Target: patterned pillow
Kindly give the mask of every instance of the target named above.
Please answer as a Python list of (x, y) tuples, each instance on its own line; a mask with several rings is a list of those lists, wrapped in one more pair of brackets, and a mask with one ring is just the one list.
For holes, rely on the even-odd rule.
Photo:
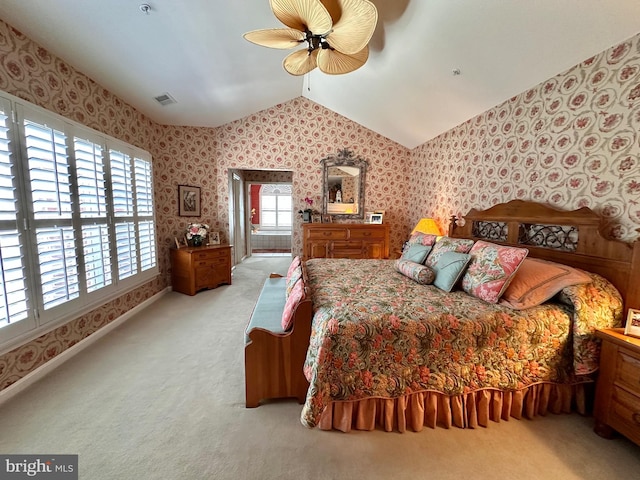
[(564, 288), (568, 286), (591, 282), (592, 278), (587, 273), (565, 265), (534, 258), (526, 258), (523, 262), (501, 298), (500, 303), (514, 309), (520, 310), (539, 305), (550, 299)]
[(419, 283), (419, 284), (426, 285), (433, 283), (435, 276), (434, 271), (428, 267), (412, 261), (403, 259), (398, 259), (395, 263), (395, 267), (397, 271)]
[(438, 236), (431, 234), (427, 234), (419, 232), (415, 232), (417, 233), (412, 234), (408, 242), (410, 244), (420, 244), (426, 246), (432, 246), (436, 243)]
[(472, 258), (462, 281), (462, 289), (469, 294), (490, 303), (497, 303), (503, 293), (528, 253), (528, 249), (498, 245), (483, 241), (477, 241), (469, 252)]
[(432, 267), (436, 275), (433, 285), (444, 291), (450, 292), (464, 273), (467, 266), (471, 260), (470, 254), (448, 251), (441, 254), (436, 264)]
[(299, 279), (292, 289), (290, 294), (287, 299), (283, 312), (281, 324), (283, 330), (288, 331), (293, 324), (293, 314), (294, 310), (299, 303), (305, 299), (304, 283), (302, 279)]
[(286, 279), (286, 297), (288, 298), (291, 292), (295, 285), (302, 277), (302, 267), (303, 266), (299, 265), (293, 269)]
[(443, 253), (451, 251), (461, 253), (468, 253), (474, 244), (474, 240), (468, 239), (463, 239), (447, 237), (443, 237), (434, 245), (425, 262), (427, 266), (433, 267), (437, 264), (440, 257)]
[(291, 276), (292, 272), (299, 266), (301, 265), (301, 260), (299, 256), (295, 256), (297, 257), (294, 257), (291, 263), (288, 268), (287, 275), (286, 274), (287, 279)]
[(423, 245), (419, 243), (410, 243), (405, 249), (402, 254), (401, 259), (406, 260), (420, 264), (424, 262), (429, 252), (431, 251), (432, 247), (430, 246)]

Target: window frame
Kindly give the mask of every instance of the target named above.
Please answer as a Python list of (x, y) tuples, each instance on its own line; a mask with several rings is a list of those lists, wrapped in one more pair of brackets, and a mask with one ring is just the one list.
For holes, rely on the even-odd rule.
[[(14, 195), (16, 207), (16, 226), (20, 235), (27, 294), (28, 318), (0, 327), (0, 355), (91, 311), (156, 278), (159, 274), (157, 222), (154, 201), (153, 161), (149, 152), (104, 134), (4, 92), (0, 91), (0, 106), (7, 108), (9, 131), (9, 152), (14, 182)], [(42, 123), (64, 132), (69, 170), (68, 176), (71, 187), (71, 219), (35, 219), (25, 133), (25, 119), (38, 124)], [(72, 227), (79, 289), (78, 297), (48, 309), (44, 309), (41, 272), (35, 230), (47, 225)], [(110, 148), (125, 153), (131, 158), (129, 166), (131, 177), (133, 197), (133, 215), (125, 217), (134, 224), (136, 236), (141, 225), (151, 223), (152, 228), (146, 228), (147, 240), (146, 269), (142, 269), (142, 249), (139, 241), (135, 240), (135, 260), (138, 272), (124, 279), (119, 279), (115, 225), (119, 218), (114, 215), (113, 193), (111, 189), (111, 169)], [(101, 146), (102, 168), (106, 215), (89, 216), (81, 214), (75, 145), (76, 138)], [(108, 257), (104, 257), (106, 245), (101, 238), (101, 256), (110, 260), (111, 283), (89, 291), (85, 261), (85, 246), (83, 240), (83, 227), (99, 225), (103, 233), (105, 225), (109, 240)], [(136, 161), (143, 162), (142, 176), (145, 189), (146, 210), (139, 216), (137, 207)], [(0, 228), (4, 228), (10, 221), (0, 221)]]

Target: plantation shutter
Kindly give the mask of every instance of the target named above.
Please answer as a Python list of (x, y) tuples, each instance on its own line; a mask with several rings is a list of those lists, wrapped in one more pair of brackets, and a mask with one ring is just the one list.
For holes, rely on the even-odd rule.
[(28, 318), (27, 286), (25, 282), (26, 276), (22, 236), (17, 227), (17, 197), (15, 167), (12, 163), (10, 122), (9, 109), (6, 102), (0, 99), (0, 329), (7, 326)]
[(133, 218), (134, 210), (132, 175), (132, 164), (131, 157), (127, 154), (110, 148), (109, 154), (111, 169), (112, 193), (114, 208), (114, 214), (116, 218), (115, 226), (118, 279), (124, 279), (137, 273), (136, 236), (135, 222)]
[(79, 297), (79, 278), (75, 234), (72, 223), (72, 210), (70, 168), (65, 133), (60, 129), (25, 118), (23, 122), (32, 208), (35, 225), (36, 244), (44, 309), (47, 310)]
[(107, 223), (107, 208), (106, 185), (103, 153), (103, 149), (101, 145), (88, 139), (74, 137), (74, 146), (80, 217), (82, 225), (83, 258), (86, 277), (86, 284), (87, 292), (92, 292), (112, 284), (112, 278), (109, 231)]
[(135, 158), (136, 208), (138, 219), (139, 234), (138, 238), (140, 250), (140, 267), (142, 271), (147, 270), (156, 266), (155, 228), (153, 220), (153, 188), (152, 179), (151, 162), (140, 158)]

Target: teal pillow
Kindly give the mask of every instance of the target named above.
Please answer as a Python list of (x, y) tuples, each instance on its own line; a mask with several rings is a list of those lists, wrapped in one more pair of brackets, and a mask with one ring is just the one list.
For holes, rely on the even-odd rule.
[(447, 292), (451, 291), (463, 274), (467, 266), (471, 260), (471, 255), (463, 253), (449, 251), (441, 253), (435, 264), (431, 268), (435, 271), (436, 277), (433, 283), (438, 288)]
[(403, 253), (401, 259), (406, 260), (420, 264), (423, 264), (427, 256), (431, 250), (432, 246), (423, 245), (418, 243), (412, 243), (405, 249)]

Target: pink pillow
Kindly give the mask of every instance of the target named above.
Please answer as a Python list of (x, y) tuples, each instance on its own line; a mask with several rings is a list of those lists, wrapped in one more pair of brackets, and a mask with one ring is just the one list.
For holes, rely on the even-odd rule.
[(286, 276), (287, 280), (289, 279), (297, 267), (301, 265), (301, 260), (299, 256), (295, 256), (292, 262), (288, 268), (287, 274)]
[(504, 292), (500, 303), (511, 308), (520, 310), (539, 305), (548, 300), (564, 288), (573, 285), (588, 283), (592, 281), (589, 275), (581, 271), (565, 265), (534, 258), (526, 258), (521, 265), (512, 281)]
[(508, 286), (510, 281), (528, 254), (528, 249), (493, 244), (485, 241), (477, 241), (469, 252), (472, 258), (462, 281), (462, 289), (469, 294), (490, 303), (497, 303), (501, 296)]
[(302, 279), (299, 279), (292, 289), (286, 301), (283, 313), (281, 327), (286, 331), (290, 329), (293, 323), (293, 314), (294, 310), (299, 303), (305, 299), (304, 283)]

